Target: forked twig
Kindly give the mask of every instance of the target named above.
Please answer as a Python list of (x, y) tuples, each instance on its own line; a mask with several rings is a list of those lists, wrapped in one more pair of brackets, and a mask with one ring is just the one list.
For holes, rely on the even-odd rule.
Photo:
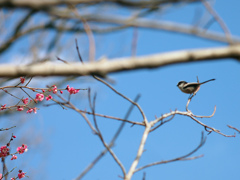
[(171, 117), (168, 119), (164, 121), (163, 120), (162, 118), (160, 124), (150, 130), (150, 132), (151, 132), (155, 130), (164, 124), (172, 120), (175, 116), (175, 114), (173, 114), (172, 117)]
[[(92, 169), (95, 164), (96, 166), (96, 164), (108, 151), (106, 147), (90, 164), (86, 167), (84, 171), (82, 171), (82, 173), (74, 180), (78, 180), (82, 179), (83, 176)], [(122, 122), (112, 139), (110, 143), (109, 144), (109, 148), (111, 148), (114, 144), (117, 138), (125, 125), (125, 122)], [(134, 107), (134, 106), (132, 103), (126, 114), (124, 118), (124, 119), (128, 119), (128, 118)], [(140, 97), (140, 95), (136, 95), (138, 96), (134, 99), (134, 102), (137, 102)]]
[[(195, 118), (191, 115), (186, 115), (188, 116), (194, 120), (196, 122), (204, 127), (207, 132), (209, 132), (209, 134), (213, 131), (226, 137), (235, 137), (235, 133), (234, 135), (227, 135), (220, 132), (220, 130), (218, 130), (212, 127), (208, 126)], [(209, 129), (211, 130), (208, 130)]]
[[(99, 128), (96, 120), (95, 111), (95, 110), (96, 94), (95, 94), (93, 99), (93, 103), (92, 105), (90, 101), (89, 104), (90, 104), (93, 114), (93, 118), (96, 130), (97, 130), (97, 134), (104, 146), (108, 151), (111, 155), (115, 161), (119, 166), (121, 169), (123, 173), (124, 178), (126, 176), (126, 172), (124, 167), (118, 158), (112, 150), (106, 143), (103, 138), (102, 134)], [(89, 99), (91, 102), (90, 90), (88, 92)]]
[(96, 133), (97, 135), (97, 130), (96, 130), (88, 119), (85, 113), (81, 111), (78, 111), (80, 110), (71, 103), (71, 102), (66, 100), (61, 96), (57, 93), (56, 94), (61, 100), (65, 102), (64, 106), (65, 105), (68, 104), (69, 106), (68, 107), (74, 110), (80, 114), (84, 119), (87, 123), (95, 135)]

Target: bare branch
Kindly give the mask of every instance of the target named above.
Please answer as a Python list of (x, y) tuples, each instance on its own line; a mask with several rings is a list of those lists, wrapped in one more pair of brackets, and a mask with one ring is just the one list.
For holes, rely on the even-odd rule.
[(150, 125), (153, 127), (154, 125), (160, 121), (173, 115), (179, 114), (180, 115), (188, 116), (189, 117), (199, 124), (204, 127), (207, 132), (211, 133), (213, 131), (217, 133), (226, 137), (235, 137), (235, 135), (227, 135), (220, 132), (220, 130), (218, 130), (205, 124), (198, 120), (194, 117), (192, 112), (190, 111), (184, 112), (176, 110), (174, 111), (172, 111), (169, 113), (164, 114), (160, 117), (152, 121), (150, 121)]
[(92, 110), (94, 123), (97, 131), (97, 134), (104, 146), (109, 152), (117, 164), (118, 164), (122, 171), (124, 177), (126, 176), (126, 172), (124, 167), (118, 158), (115, 154), (107, 144), (104, 140), (101, 132), (99, 128), (96, 120), (95, 111), (95, 107), (96, 93), (93, 99), (93, 104), (91, 104), (90, 88), (88, 92), (89, 99), (89, 103)]
[(0, 65), (0, 77), (4, 77), (37, 76), (66, 76), (75, 75), (79, 76), (92, 75), (105, 75), (109, 73), (125, 71), (133, 70), (137, 69), (154, 68), (161, 67), (172, 64), (187, 62), (192, 62), (221, 59), (226, 58), (240, 58), (240, 45), (234, 45), (230, 46), (221, 48), (211, 48), (195, 50), (185, 51), (179, 51), (159, 54), (147, 56), (138, 57), (134, 57), (114, 59), (110, 61), (106, 61), (87, 63), (84, 64), (80, 63), (59, 64), (45, 63), (29, 65)]
[[(83, 18), (81, 18), (81, 20), (83, 23), (84, 28), (89, 40), (89, 58), (90, 62), (94, 61), (95, 59), (95, 51), (96, 53), (95, 45), (95, 41), (93, 33), (89, 25), (85, 19)], [(73, 11), (76, 16), (79, 16), (78, 10), (73, 6)]]
[(67, 101), (62, 97), (60, 95), (56, 94), (59, 98), (60, 98), (74, 110), (80, 114), (84, 119), (87, 123), (95, 135), (96, 133), (97, 135), (97, 130), (96, 130), (88, 119), (85, 113), (84, 113), (80, 111), (79, 110), (79, 109), (74, 106), (71, 102)]
[[(76, 17), (71, 14), (72, 13), (67, 13), (64, 11), (49, 11), (49, 13), (60, 18), (67, 19), (74, 19), (78, 20), (83, 18), (84, 19), (88, 22), (94, 22), (103, 23), (114, 24), (126, 27), (134, 27), (145, 28), (154, 29), (171, 32), (176, 33), (184, 34), (215, 41), (228, 43), (230, 41), (229, 40), (226, 36), (221, 33), (210, 31), (206, 31), (206, 29), (204, 29), (189, 25), (181, 24), (174, 22), (163, 21), (146, 19), (144, 18), (137, 18), (133, 17), (128, 18), (117, 16), (112, 15), (110, 16), (100, 14), (96, 15), (89, 14)], [(233, 37), (232, 35), (232, 41), (236, 43), (240, 41), (239, 37)]]
[[(196, 122), (204, 127), (207, 132), (211, 133), (213, 131), (217, 133), (226, 137), (235, 137), (235, 135), (227, 135), (220, 132), (220, 130), (218, 130), (203, 123), (195, 118), (190, 114), (191, 115), (186, 115), (188, 116), (194, 120)], [(209, 129), (211, 130), (208, 130)]]
[(204, 0), (201, 0), (201, 1), (205, 7), (208, 11), (214, 18), (219, 24), (223, 30), (230, 44), (233, 44), (233, 42), (231, 38), (231, 34), (230, 31), (225, 23), (217, 13), (211, 6), (208, 1)]
[[(92, 169), (95, 164), (109, 151), (106, 149), (104, 149), (86, 168), (75, 180), (79, 180), (82, 179), (83, 176)], [(112, 139), (110, 143), (109, 144), (109, 148), (111, 148), (114, 144), (116, 140), (123, 128), (125, 124), (125, 122), (122, 122)], [(125, 119), (127, 119), (129, 116), (134, 107), (134, 106), (132, 103), (124, 118)], [(134, 99), (134, 102), (137, 102), (140, 97), (140, 95), (136, 95), (138, 96)]]
[(155, 130), (164, 124), (172, 120), (175, 116), (175, 114), (173, 114), (172, 117), (171, 117), (168, 119), (164, 121), (163, 120), (162, 118), (160, 124), (150, 130), (150, 132), (151, 132)]
[(189, 158), (186, 158), (190, 156), (197, 151), (203, 146), (206, 141), (206, 136), (205, 138), (202, 131), (202, 135), (200, 143), (194, 150), (187, 154), (183, 156), (169, 160), (161, 161), (149, 164), (139, 168), (134, 171), (134, 173), (146, 168), (149, 167), (157, 165), (164, 164), (177, 161), (190, 160), (191, 160), (203, 157), (203, 155), (193, 157)]
[[(188, 100), (186, 106), (186, 111), (192, 114), (193, 117), (202, 118), (209, 118), (213, 117), (216, 111), (216, 107), (215, 105), (214, 110), (212, 114), (208, 116), (196, 115), (195, 115), (188, 109), (189, 103), (190, 103), (192, 98), (193, 98), (195, 94), (193, 94)], [(199, 79), (198, 82), (199, 84)]]
[(78, 55), (79, 59), (81, 62), (82, 64), (83, 62), (79, 49), (77, 39), (75, 39), (76, 48)]
[(143, 133), (142, 137), (138, 150), (137, 154), (127, 174), (125, 180), (130, 180), (135, 171), (141, 157), (144, 150), (144, 147), (151, 127), (149, 123), (147, 123), (145, 127), (144, 133)]
[(131, 56), (134, 57), (135, 57), (137, 52), (137, 48), (138, 34), (138, 29), (136, 28), (134, 28), (133, 31), (132, 43), (131, 48)]
[(239, 134), (240, 132), (240, 130), (235, 127), (228, 125), (227, 124), (228, 127), (233, 129), (237, 131)]
[(148, 124), (147, 119), (142, 109), (139, 105), (139, 104), (133, 101), (116, 90), (106, 82), (103, 80), (95, 76), (93, 76), (95, 79), (101, 82), (107, 86), (114, 91), (114, 92), (122, 97), (136, 106), (137, 106), (137, 107), (139, 110), (143, 118), (144, 123), (147, 124), (147, 122)]
[(188, 3), (197, 2), (200, 0), (168, 0), (154, 1), (142, 0), (138, 2), (139, 1), (115, 0), (67, 0), (60, 0), (62, 1), (56, 0), (50, 0), (52, 1), (46, 0), (40, 0), (42, 1), (36, 0), (20, 0), (22, 1), (16, 0), (1, 0), (0, 3), (0, 7), (10, 7), (8, 8), (14, 7), (31, 8), (40, 10), (46, 8), (50, 6), (55, 6), (72, 4), (75, 5), (80, 4), (84, 4), (107, 3), (114, 3), (118, 4), (122, 6), (136, 8), (146, 8), (150, 7), (159, 6), (168, 3), (181, 3), (183, 2)]
[(202, 118), (209, 118), (213, 117), (216, 111), (216, 107), (215, 105), (214, 110), (212, 114), (208, 116), (196, 115), (193, 114), (193, 117)]

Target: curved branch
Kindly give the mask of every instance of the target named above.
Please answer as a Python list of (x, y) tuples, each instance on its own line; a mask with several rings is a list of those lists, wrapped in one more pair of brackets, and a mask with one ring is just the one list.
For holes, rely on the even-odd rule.
[(209, 118), (213, 117), (216, 111), (216, 107), (215, 105), (214, 110), (212, 114), (208, 116), (196, 115), (195, 115), (188, 109), (189, 103), (192, 101), (190, 100), (194, 97), (194, 93), (188, 100), (187, 104), (186, 105), (186, 111), (191, 114), (192, 114), (193, 117), (202, 118)]
[(202, 155), (190, 158), (186, 158), (189, 156), (190, 156), (202, 147), (206, 141), (206, 136), (205, 138), (202, 132), (202, 135), (200, 143), (194, 150), (187, 154), (183, 156), (169, 160), (161, 161), (149, 164), (139, 168), (134, 171), (134, 173), (146, 168), (149, 167), (156, 165), (164, 164), (176, 161), (191, 160), (196, 159), (204, 156)]
[(191, 115), (194, 117), (201, 118), (209, 118), (213, 117), (216, 111), (216, 107), (215, 105), (214, 110), (212, 114), (208, 116), (194, 115), (195, 114)]

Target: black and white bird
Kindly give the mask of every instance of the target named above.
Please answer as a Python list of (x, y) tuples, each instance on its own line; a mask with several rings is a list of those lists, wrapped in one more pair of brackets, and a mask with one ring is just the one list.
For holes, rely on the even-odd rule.
[(211, 79), (206, 81), (205, 81), (201, 83), (195, 82), (187, 83), (189, 82), (183, 81), (179, 81), (177, 85), (180, 90), (185, 93), (190, 94), (189, 98), (195, 95), (199, 90), (201, 85), (211, 81), (213, 81), (216, 79)]

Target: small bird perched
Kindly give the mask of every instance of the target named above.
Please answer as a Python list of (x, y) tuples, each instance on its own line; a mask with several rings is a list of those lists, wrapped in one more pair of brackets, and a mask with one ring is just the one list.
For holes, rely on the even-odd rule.
[(201, 83), (197, 82), (187, 83), (189, 82), (183, 81), (179, 81), (177, 85), (180, 90), (185, 93), (190, 94), (189, 98), (194, 96), (199, 90), (201, 85), (211, 81), (213, 81), (216, 79), (211, 79), (206, 81), (205, 81)]

